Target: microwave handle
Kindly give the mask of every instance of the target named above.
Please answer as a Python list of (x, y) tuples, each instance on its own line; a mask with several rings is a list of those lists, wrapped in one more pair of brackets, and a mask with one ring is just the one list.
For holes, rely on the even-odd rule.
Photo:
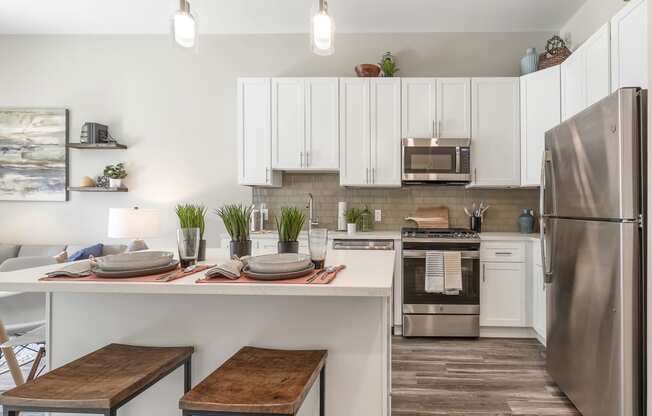
[(456, 173), (461, 173), (461, 151), (460, 147), (456, 147), (456, 165), (455, 170), (456, 168)]

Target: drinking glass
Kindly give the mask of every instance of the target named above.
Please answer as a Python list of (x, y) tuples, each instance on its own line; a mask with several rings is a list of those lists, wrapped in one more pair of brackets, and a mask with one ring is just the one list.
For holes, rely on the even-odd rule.
[(181, 268), (185, 268), (192, 265), (196, 264), (199, 252), (200, 238), (200, 232), (199, 228), (184, 228), (177, 230), (177, 236), (179, 259)]
[(309, 248), (311, 259), (316, 269), (323, 269), (325, 263), (325, 259), (327, 250), (328, 238), (328, 229), (311, 229), (309, 233)]

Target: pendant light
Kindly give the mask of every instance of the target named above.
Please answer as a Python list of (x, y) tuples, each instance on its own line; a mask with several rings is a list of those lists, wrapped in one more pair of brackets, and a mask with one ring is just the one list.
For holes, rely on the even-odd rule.
[(180, 8), (173, 17), (173, 34), (175, 42), (181, 47), (189, 49), (195, 47), (197, 40), (197, 26), (196, 21), (190, 10), (190, 3), (186, 0), (180, 0)]
[(328, 4), (326, 0), (319, 0), (319, 5), (318, 10), (313, 15), (311, 23), (311, 39), (312, 49), (315, 54), (323, 56), (333, 55), (334, 51), (334, 22), (332, 18), (328, 13)]

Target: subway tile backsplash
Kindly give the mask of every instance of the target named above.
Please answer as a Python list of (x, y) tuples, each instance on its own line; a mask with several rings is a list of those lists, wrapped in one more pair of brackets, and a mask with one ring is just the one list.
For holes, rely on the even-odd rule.
[(483, 231), (506, 232), (518, 231), (517, 219), (523, 208), (531, 208), (538, 212), (538, 189), (467, 189), (461, 186), (443, 186), (421, 185), (411, 186), (395, 189), (344, 188), (339, 185), (339, 178), (337, 174), (284, 174), (282, 188), (253, 188), (253, 204), (266, 203), (270, 213), (268, 228), (275, 228), (274, 216), (280, 212), (280, 208), (286, 206), (306, 207), (308, 202), (308, 192), (314, 195), (314, 212), (321, 228), (337, 229), (337, 207), (339, 201), (346, 201), (349, 207), (365, 207), (382, 210), (382, 221), (374, 224), (374, 230), (396, 231), (405, 226), (413, 226), (413, 223), (404, 221), (405, 217), (413, 216), (417, 207), (428, 207), (445, 206), (449, 208), (449, 218), (451, 227), (469, 228), (469, 221), (463, 210), (464, 206), (471, 207), (472, 203), (483, 201), (491, 207), (484, 216)]

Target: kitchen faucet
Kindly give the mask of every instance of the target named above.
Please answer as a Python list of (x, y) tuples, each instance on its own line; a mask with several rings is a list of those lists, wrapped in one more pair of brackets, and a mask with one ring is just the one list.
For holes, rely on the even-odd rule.
[(309, 212), (308, 227), (308, 231), (310, 232), (313, 226), (315, 226), (319, 225), (318, 219), (314, 217), (314, 199), (312, 193), (308, 193), (309, 199), (307, 208)]

